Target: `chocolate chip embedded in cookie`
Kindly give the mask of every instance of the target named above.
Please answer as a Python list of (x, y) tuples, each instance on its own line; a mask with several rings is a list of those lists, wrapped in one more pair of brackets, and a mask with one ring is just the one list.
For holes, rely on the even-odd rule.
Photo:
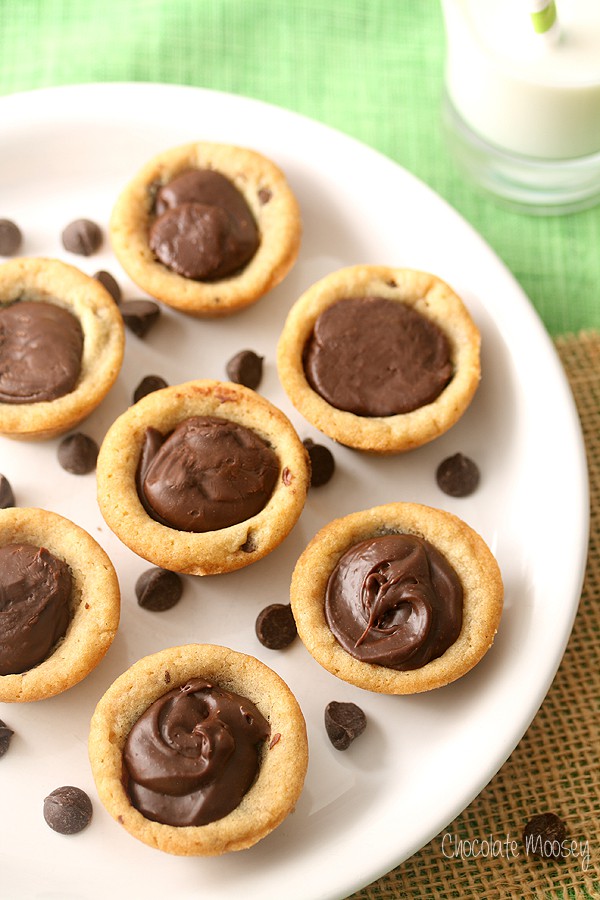
[(58, 260), (19, 258), (0, 265), (0, 433), (15, 438), (42, 439), (53, 437), (73, 428), (96, 408), (110, 390), (120, 370), (124, 349), (124, 330), (121, 316), (109, 294), (99, 281)]
[(308, 455), (287, 417), (267, 400), (243, 385), (216, 381), (197, 381), (158, 390), (146, 395), (114, 422), (102, 443), (97, 465), (98, 499), (102, 514), (110, 528), (134, 552), (158, 566), (171, 571), (200, 575), (222, 573), (247, 566), (272, 551), (287, 536), (303, 509), (310, 480)]
[(377, 453), (394, 453), (412, 449), (436, 438), (450, 428), (466, 410), (478, 386), (480, 376), (479, 333), (461, 299), (438, 277), (418, 271), (377, 266), (356, 266), (334, 272), (312, 286), (292, 307), (279, 340), (277, 363), (281, 383), (297, 410), (323, 433), (348, 446)]
[(301, 219), (297, 201), (282, 172), (272, 161), (249, 149), (207, 142), (199, 142), (167, 150), (147, 163), (125, 189), (116, 202), (111, 219), (110, 235), (113, 248), (123, 267), (135, 283), (152, 296), (181, 311), (196, 316), (225, 316), (255, 302), (284, 278), (296, 260), (301, 238)]
[(198, 644), (166, 649), (136, 663), (115, 681), (98, 704), (91, 721), (89, 744), (90, 761), (98, 793), (107, 810), (130, 834), (152, 847), (177, 855), (213, 856), (250, 847), (274, 830), (293, 809), (303, 788), (308, 759), (306, 728), (302, 712), (289, 688), (276, 673), (255, 658), (224, 647)]
[(482, 538), (465, 523), (449, 513), (414, 503), (394, 503), (347, 515), (328, 524), (314, 537), (297, 562), (291, 584), (291, 603), (300, 637), (317, 662), (341, 679), (365, 689), (388, 694), (409, 694), (441, 687), (466, 673), (482, 658), (492, 644), (502, 612), (503, 587), (499, 566)]
[(11, 702), (34, 701), (59, 694), (82, 680), (103, 658), (115, 635), (119, 623), (120, 593), (116, 573), (106, 553), (83, 529), (59, 515), (40, 509), (0, 509), (0, 701)]

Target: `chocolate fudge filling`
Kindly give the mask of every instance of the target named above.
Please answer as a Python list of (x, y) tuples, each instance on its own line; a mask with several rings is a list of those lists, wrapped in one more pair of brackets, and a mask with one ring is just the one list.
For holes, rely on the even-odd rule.
[(70, 621), (70, 602), (72, 591), (72, 577), (68, 566), (45, 549), (22, 543), (13, 543), (0, 548), (0, 675), (20, 674), (43, 662), (50, 654), (57, 641), (65, 635)]
[(367, 539), (350, 548), (341, 558), (330, 576), (326, 590), (325, 609), (326, 620), (336, 639), (351, 656), (362, 661), (400, 670), (418, 669), (443, 654), (457, 639), (461, 630), (463, 594), (461, 584), (456, 573), (445, 558), (432, 544), (416, 536), (407, 534), (393, 534)]
[(154, 209), (156, 216), (149, 231), (149, 245), (159, 261), (178, 274), (193, 280), (216, 281), (236, 274), (252, 259), (259, 245), (259, 235), (257, 225), (245, 199), (232, 182), (219, 172), (201, 169), (193, 169), (182, 173), (160, 188), (156, 195)]
[(304, 351), (304, 368), (307, 379), (313, 389), (335, 408), (366, 417), (388, 416), (407, 413), (433, 402), (441, 393), (452, 377), (453, 369), (448, 339), (438, 326), (407, 305), (382, 297), (345, 298), (326, 309), (317, 319)]
[(238, 807), (242, 799), (256, 779), (260, 764), (261, 745), (270, 735), (270, 725), (251, 701), (202, 679), (194, 679), (183, 686), (170, 691), (153, 703), (132, 727), (126, 742), (123, 755), (127, 790), (132, 804), (148, 819), (176, 827), (204, 825), (222, 818)]
[(222, 529), (246, 520), (260, 512), (269, 500), (278, 477), (279, 465), (275, 452), (254, 432), (232, 421), (210, 416), (197, 416), (184, 420), (169, 435), (163, 435), (154, 428), (147, 428), (137, 473), (138, 495), (148, 514), (160, 523), (181, 531), (204, 532)]
[(79, 321), (67, 310), (53, 303), (22, 300), (15, 302), (0, 309), (0, 402), (10, 404), (31, 404), (43, 401), (52, 401), (73, 391), (80, 376), (83, 347), (83, 333)]

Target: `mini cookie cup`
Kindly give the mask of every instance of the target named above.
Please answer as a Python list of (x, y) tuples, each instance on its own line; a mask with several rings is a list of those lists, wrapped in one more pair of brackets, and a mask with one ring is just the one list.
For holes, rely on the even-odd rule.
[[(141, 557), (165, 569), (193, 575), (219, 574), (242, 568), (262, 558), (278, 546), (290, 532), (302, 512), (310, 482), (310, 465), (307, 452), (286, 416), (270, 402), (250, 389), (238, 384), (209, 380), (199, 380), (158, 390), (146, 396), (120, 416), (109, 429), (101, 446), (97, 464), (98, 502), (105, 521), (122, 542)], [(214, 416), (229, 420), (252, 430), (268, 444), (278, 457), (280, 466), (278, 479), (269, 500), (259, 513), (237, 524), (217, 530), (200, 533), (181, 531), (159, 523), (148, 515), (137, 494), (136, 475), (146, 430), (150, 426), (167, 435), (181, 422), (193, 416)]]
[[(89, 739), (89, 754), (93, 774), (100, 799), (110, 814), (133, 836), (156, 849), (179, 856), (213, 856), (250, 847), (276, 828), (294, 808), (303, 788), (308, 761), (308, 748), (305, 722), (299, 706), (291, 691), (278, 675), (257, 659), (221, 646), (196, 644), (164, 650), (138, 661), (114, 682), (99, 702), (92, 718)], [(271, 737), (262, 746), (257, 778), (238, 806), (223, 818), (201, 826), (176, 827), (149, 820), (132, 806), (123, 783), (123, 751), (129, 732), (137, 720), (154, 701), (175, 687), (182, 686), (193, 678), (204, 678), (219, 686), (251, 700), (271, 725)]]
[[(228, 315), (252, 304), (283, 280), (295, 262), (299, 251), (302, 228), (298, 203), (282, 172), (271, 160), (250, 149), (209, 142), (196, 142), (167, 150), (146, 163), (123, 191), (114, 206), (110, 224), (110, 237), (113, 249), (122, 266), (134, 282), (147, 293), (179, 311), (198, 317), (219, 317)], [(148, 243), (149, 230), (152, 222), (154, 201), (157, 190), (181, 173), (191, 169), (209, 169), (224, 175), (244, 197), (255, 219), (260, 235), (260, 244), (254, 256), (239, 273), (214, 282), (189, 279), (174, 272), (157, 260)]]
[(73, 428), (89, 415), (102, 401), (116, 380), (123, 360), (125, 337), (122, 317), (108, 291), (96, 280), (72, 266), (58, 260), (39, 258), (17, 258), (0, 265), (0, 308), (22, 300), (52, 303), (65, 309), (77, 318), (82, 328), (84, 340), (80, 375), (74, 390), (56, 400), (19, 404), (0, 403), (0, 433), (11, 438), (36, 440), (53, 438)]
[[(478, 663), (492, 644), (499, 624), (503, 605), (503, 584), (498, 564), (482, 538), (464, 522), (450, 513), (415, 503), (392, 503), (348, 515), (331, 522), (317, 533), (298, 560), (292, 577), (290, 597), (299, 635), (309, 652), (320, 665), (341, 679), (366, 690), (388, 694), (412, 694), (444, 686), (465, 674)], [(394, 533), (415, 535), (431, 543), (443, 554), (458, 576), (463, 588), (463, 621), (459, 637), (442, 655), (418, 669), (402, 671), (362, 661), (351, 656), (338, 642), (327, 624), (324, 608), (327, 585), (330, 575), (344, 553), (351, 547), (365, 539)]]
[[(294, 304), (288, 315), (278, 343), (277, 364), (280, 381), (294, 407), (314, 426), (333, 439), (352, 448), (379, 454), (399, 453), (418, 447), (438, 437), (455, 424), (469, 406), (480, 381), (480, 335), (463, 302), (445, 282), (433, 275), (409, 269), (359, 265), (333, 272), (310, 287)], [(342, 299), (370, 297), (387, 299), (404, 304), (436, 324), (444, 333), (449, 341), (453, 373), (451, 380), (434, 401), (407, 413), (380, 417), (366, 417), (335, 408), (313, 389), (306, 377), (303, 360), (305, 348), (318, 318), (324, 311)]]
[(58, 514), (36, 508), (12, 508), (0, 511), (0, 546), (16, 543), (24, 543), (47, 549), (50, 553), (68, 564), (73, 580), (71, 604), (72, 617), (66, 633), (46, 659), (35, 667), (22, 673), (0, 676), (0, 702), (27, 702), (40, 700), (60, 694), (85, 678), (100, 662), (111, 645), (118, 627), (120, 614), (120, 593), (117, 575), (107, 554), (86, 531)]

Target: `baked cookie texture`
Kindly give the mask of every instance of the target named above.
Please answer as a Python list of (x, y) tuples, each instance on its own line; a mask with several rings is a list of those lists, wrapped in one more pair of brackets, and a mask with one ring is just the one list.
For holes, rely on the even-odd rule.
[[(398, 502), (376, 507), (332, 521), (316, 534), (298, 560), (291, 581), (291, 603), (299, 634), (308, 651), (320, 665), (341, 679), (364, 689), (385, 694), (412, 694), (441, 687), (461, 677), (476, 665), (492, 645), (500, 621), (503, 604), (503, 584), (499, 566), (483, 539), (469, 526), (453, 514), (419, 504)], [(330, 575), (345, 551), (364, 539), (389, 534), (413, 534), (431, 543), (446, 559), (455, 570), (463, 588), (463, 620), (458, 638), (442, 655), (418, 669), (401, 671), (356, 659), (342, 648), (327, 625), (324, 609), (325, 594)]]
[[(310, 483), (310, 466), (307, 452), (286, 416), (270, 402), (250, 389), (238, 384), (209, 380), (198, 380), (155, 391), (134, 404), (114, 422), (101, 445), (97, 466), (98, 502), (105, 521), (122, 542), (141, 557), (165, 569), (195, 575), (219, 574), (244, 567), (262, 558), (278, 546), (290, 532), (302, 512)], [(148, 515), (137, 494), (136, 477), (146, 431), (149, 426), (167, 435), (182, 421), (195, 416), (214, 416), (245, 426), (264, 440), (275, 453), (279, 462), (279, 474), (270, 498), (261, 511), (242, 522), (217, 530), (198, 533), (183, 531), (162, 524)]]
[[(437, 438), (455, 424), (469, 406), (480, 381), (480, 334), (463, 302), (447, 284), (434, 275), (410, 269), (379, 266), (357, 265), (333, 272), (310, 287), (296, 302), (288, 314), (277, 348), (277, 368), (282, 385), (296, 409), (321, 432), (347, 446), (379, 454), (397, 453), (410, 450)], [(362, 416), (333, 407), (311, 387), (304, 371), (304, 352), (318, 316), (341, 299), (379, 297), (407, 305), (438, 326), (446, 336), (449, 343), (453, 373), (449, 383), (434, 401), (407, 413), (377, 417)]]
[[(110, 221), (110, 240), (119, 262), (134, 282), (150, 295), (170, 306), (192, 316), (207, 317), (226, 316), (252, 304), (282, 281), (296, 261), (301, 241), (302, 226), (299, 204), (284, 175), (275, 163), (252, 149), (201, 141), (166, 150), (145, 164), (124, 190), (115, 204)], [(157, 190), (182, 173), (191, 169), (214, 170), (227, 178), (244, 197), (257, 224), (260, 240), (257, 252), (241, 271), (215, 282), (194, 280), (179, 275), (157, 260), (149, 245), (149, 231), (154, 217), (153, 206)]]
[(74, 389), (65, 395), (50, 401), (17, 404), (0, 402), (0, 434), (13, 438), (28, 439), (50, 439), (74, 427), (90, 414), (106, 396), (118, 376), (123, 359), (125, 338), (122, 317), (108, 291), (96, 280), (70, 265), (58, 260), (41, 258), (16, 258), (0, 265), (0, 308), (23, 300), (53, 303), (69, 312), (80, 322), (83, 334), (83, 352), (79, 378)]
[[(89, 741), (89, 754), (93, 774), (100, 799), (110, 814), (132, 835), (148, 845), (174, 855), (191, 856), (213, 856), (250, 847), (278, 826), (294, 808), (303, 788), (308, 761), (308, 748), (305, 722), (298, 703), (289, 688), (277, 674), (257, 659), (221, 646), (193, 644), (164, 650), (138, 661), (115, 681), (99, 702), (91, 721)], [(123, 749), (131, 728), (150, 704), (170, 690), (198, 677), (206, 679), (253, 702), (270, 724), (271, 734), (260, 750), (260, 765), (257, 777), (237, 808), (222, 818), (201, 826), (176, 827), (149, 820), (132, 806), (123, 783)]]
[(84, 529), (56, 513), (34, 508), (12, 508), (0, 511), (0, 546), (16, 543), (23, 543), (45, 548), (57, 558), (65, 561), (69, 567), (73, 581), (71, 604), (72, 617), (65, 635), (57, 644), (49, 657), (37, 666), (23, 673), (0, 676), (0, 702), (25, 702), (41, 700), (61, 693), (84, 679), (98, 664), (106, 654), (117, 632), (120, 614), (120, 591), (117, 576), (111, 561), (104, 550)]

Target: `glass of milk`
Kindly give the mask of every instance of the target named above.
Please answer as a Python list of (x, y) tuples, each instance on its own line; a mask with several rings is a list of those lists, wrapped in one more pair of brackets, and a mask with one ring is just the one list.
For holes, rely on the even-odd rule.
[(441, 0), (447, 39), (444, 120), (451, 149), (461, 167), (478, 183), (515, 208), (532, 213), (553, 214), (574, 211), (600, 203), (600, 0), (556, 0), (556, 7), (551, 0)]

